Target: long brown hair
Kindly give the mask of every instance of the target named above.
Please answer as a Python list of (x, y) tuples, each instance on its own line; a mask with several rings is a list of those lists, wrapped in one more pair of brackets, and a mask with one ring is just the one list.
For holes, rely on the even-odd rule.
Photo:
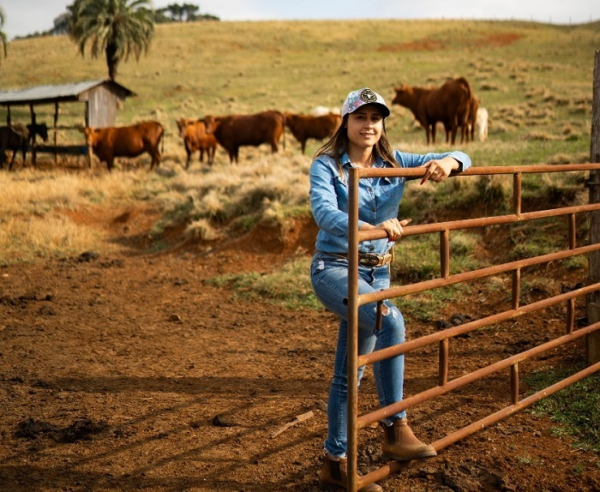
[[(343, 154), (348, 152), (349, 146), (349, 140), (347, 132), (347, 122), (350, 114), (346, 114), (343, 118), (340, 126), (331, 139), (316, 151), (313, 157), (315, 159), (322, 155), (326, 155), (333, 157), (338, 167), (341, 179), (345, 179), (345, 177), (340, 159)], [(373, 150), (377, 156), (388, 162), (394, 167), (400, 167), (394, 156), (394, 153), (388, 138), (385, 125), (385, 119), (384, 119), (381, 137), (375, 145)]]

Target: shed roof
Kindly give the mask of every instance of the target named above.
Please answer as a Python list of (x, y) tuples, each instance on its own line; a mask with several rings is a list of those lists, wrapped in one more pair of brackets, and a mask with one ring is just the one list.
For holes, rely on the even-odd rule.
[(0, 91), (0, 105), (5, 106), (50, 103), (64, 101), (78, 101), (80, 95), (100, 85), (107, 84), (122, 92), (127, 96), (135, 96), (135, 93), (121, 85), (111, 80), (97, 80), (93, 81), (86, 81), (75, 83), (59, 85), (45, 85), (22, 89), (7, 91)]

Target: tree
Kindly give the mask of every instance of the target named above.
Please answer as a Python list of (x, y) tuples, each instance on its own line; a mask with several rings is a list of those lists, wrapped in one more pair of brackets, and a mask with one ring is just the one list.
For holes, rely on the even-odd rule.
[(53, 22), (54, 26), (55, 27), (50, 30), (50, 34), (54, 35), (69, 34), (72, 28), (72, 16), (70, 12), (67, 12), (62, 14), (55, 18)]
[(78, 44), (80, 52), (84, 56), (86, 47), (89, 43), (92, 58), (96, 58), (104, 51), (110, 79), (115, 80), (119, 63), (128, 59), (131, 54), (135, 54), (137, 61), (143, 52), (147, 53), (154, 33), (153, 13), (151, 7), (151, 0), (76, 0), (73, 4), (67, 7), (72, 16), (72, 24), (70, 34), (71, 38)]
[(180, 22), (184, 21), (183, 20), (183, 15), (184, 11), (183, 7), (178, 4), (171, 4), (166, 7), (166, 8), (169, 13), (170, 13), (171, 17), (171, 18), (176, 19)]
[[(4, 11), (0, 5), (0, 45), (2, 45), (2, 48), (4, 53), (4, 57), (7, 57), (8, 51), (8, 38), (6, 34), (2, 29), (3, 26), (5, 21), (5, 16)], [(1, 62), (1, 57), (0, 60)]]
[(157, 23), (189, 22), (200, 21), (220, 21), (219, 17), (213, 15), (207, 14), (200, 15), (198, 12), (200, 7), (194, 4), (187, 3), (181, 4), (174, 3), (154, 11), (154, 22)]
[(198, 14), (199, 7), (196, 5), (186, 3), (182, 5), (183, 14), (184, 13), (186, 17), (186, 21), (189, 22), (193, 21), (197, 18)]

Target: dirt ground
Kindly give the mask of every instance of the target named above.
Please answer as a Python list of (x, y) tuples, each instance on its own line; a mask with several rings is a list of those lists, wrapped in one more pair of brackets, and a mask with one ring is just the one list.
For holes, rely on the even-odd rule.
[[(0, 268), (0, 491), (55, 491), (316, 491), (326, 424), (325, 404), (334, 353), (336, 320), (326, 311), (293, 310), (237, 299), (233, 292), (212, 286), (207, 280), (219, 274), (243, 271), (267, 272), (277, 267), (300, 246), (310, 253), (315, 229), (300, 224), (288, 231), (285, 239), (263, 229), (210, 252), (198, 246), (180, 247), (162, 254), (150, 254), (142, 248), (156, 210), (122, 210), (109, 212), (81, 211), (79, 221), (97, 222), (111, 242), (121, 245), (119, 253), (82, 252), (69, 259)], [(599, 456), (573, 448), (571, 440), (554, 437), (552, 421), (523, 411), (446, 448), (433, 460), (416, 462), (380, 482), (385, 491), (600, 491)], [(564, 331), (563, 307), (458, 340), (452, 347), (451, 378), (532, 347)], [(502, 373), (408, 411), (416, 435), (431, 442), (508, 404), (510, 397), (508, 373)], [(414, 394), (436, 384), (437, 346), (406, 356), (406, 395)], [(364, 473), (383, 465), (380, 448), (381, 430), (372, 426), (360, 432), (359, 468)], [(582, 345), (550, 353), (524, 366), (521, 371), (573, 364), (584, 356)], [(374, 382), (369, 367), (361, 388), (361, 412), (376, 408)], [(476, 317), (473, 298), (448, 307), (447, 317), (457, 312)], [(409, 339), (436, 330), (407, 318)], [(311, 411), (313, 417), (286, 428), (286, 424)]]

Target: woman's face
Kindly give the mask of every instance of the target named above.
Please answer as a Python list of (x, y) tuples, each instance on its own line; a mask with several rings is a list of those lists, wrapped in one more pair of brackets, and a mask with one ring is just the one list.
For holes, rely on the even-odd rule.
[(383, 124), (384, 118), (377, 106), (369, 104), (361, 107), (348, 115), (347, 129), (348, 137), (350, 144), (362, 148), (373, 147), (379, 140), (383, 131)]

